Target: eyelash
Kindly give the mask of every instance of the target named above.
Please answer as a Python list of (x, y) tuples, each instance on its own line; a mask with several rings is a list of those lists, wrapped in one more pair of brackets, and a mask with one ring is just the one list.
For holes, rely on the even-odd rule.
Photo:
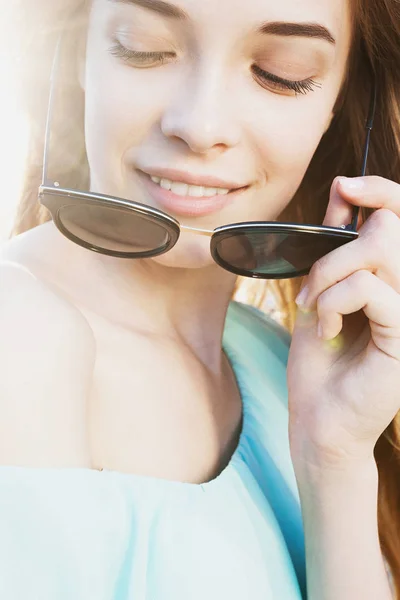
[(172, 52), (171, 53), (165, 52), (144, 52), (134, 51), (129, 49), (124, 46), (118, 41), (116, 41), (115, 45), (110, 48), (109, 50), (112, 55), (127, 62), (135, 60), (144, 64), (148, 61), (150, 65), (155, 63), (159, 63), (163, 64), (168, 58), (172, 58), (176, 55)]
[(265, 81), (271, 82), (278, 85), (282, 87), (293, 91), (297, 94), (306, 94), (312, 91), (317, 87), (321, 87), (321, 84), (318, 83), (311, 78), (299, 81), (287, 80), (279, 77), (271, 73), (265, 71), (256, 65), (253, 65), (252, 69), (255, 75), (259, 77)]
[[(173, 58), (176, 54), (165, 52), (140, 52), (131, 50), (122, 45), (117, 39), (115, 45), (110, 48), (110, 53), (114, 56), (127, 62), (135, 60), (145, 65), (146, 61), (150, 61), (149, 66), (156, 64), (164, 64), (169, 58)], [(280, 89), (287, 89), (295, 92), (295, 94), (306, 94), (311, 91), (316, 87), (322, 86), (311, 78), (299, 81), (287, 80), (265, 71), (256, 65), (252, 66), (253, 73), (264, 81), (280, 86)]]

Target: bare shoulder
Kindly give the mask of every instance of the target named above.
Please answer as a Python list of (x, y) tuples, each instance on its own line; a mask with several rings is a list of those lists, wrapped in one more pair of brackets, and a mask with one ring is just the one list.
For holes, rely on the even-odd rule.
[(88, 466), (87, 441), (86, 404), (92, 383), (95, 354), (95, 339), (91, 328), (81, 312), (47, 281), (41, 279), (25, 265), (11, 258), (9, 253), (0, 251), (0, 465), (38, 466), (47, 467), (74, 466)]
[(1, 337), (4, 341), (4, 336), (10, 328), (15, 332), (15, 325), (20, 331), (23, 327), (26, 333), (36, 334), (56, 336), (62, 332), (71, 336), (77, 335), (81, 337), (87, 337), (89, 342), (93, 334), (88, 322), (77, 308), (57, 291), (50, 283), (39, 278), (24, 265), (10, 260), (0, 258), (0, 315)]
[(34, 253), (37, 248), (39, 253), (49, 251), (40, 247), (41, 242), (39, 228), (22, 235), (0, 244), (0, 320), (6, 319), (11, 326), (15, 325), (14, 320), (18, 321), (20, 328), (23, 321), (27, 331), (33, 332), (39, 328), (43, 333), (47, 332), (53, 335), (59, 335), (63, 330), (65, 334), (83, 336), (87, 338), (87, 343), (94, 342), (93, 333), (90, 326), (80, 310), (70, 301), (66, 297), (50, 278), (45, 276), (45, 271), (34, 267), (35, 263)]

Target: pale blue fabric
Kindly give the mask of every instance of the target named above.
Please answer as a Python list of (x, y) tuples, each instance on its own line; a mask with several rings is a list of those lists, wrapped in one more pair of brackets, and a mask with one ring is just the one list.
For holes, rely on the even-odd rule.
[(0, 599), (9, 600), (296, 600), (306, 599), (304, 544), (299, 498), (289, 451), (286, 370), (289, 336), (259, 311), (234, 302), (229, 309), (224, 336), (224, 347), (234, 369), (243, 399), (244, 421), (240, 442), (227, 468), (214, 480), (203, 485), (191, 484), (109, 471), (70, 468), (65, 469), (0, 467)]

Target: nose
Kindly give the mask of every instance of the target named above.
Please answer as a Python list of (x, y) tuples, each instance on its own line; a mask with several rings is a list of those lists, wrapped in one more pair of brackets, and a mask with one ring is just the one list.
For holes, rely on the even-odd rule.
[(172, 100), (164, 111), (161, 121), (161, 129), (165, 136), (183, 141), (194, 153), (205, 154), (215, 149), (221, 151), (236, 146), (240, 140), (240, 128), (239, 119), (235, 115), (234, 100), (221, 76), (221, 69), (204, 65), (202, 68), (193, 69), (188, 77), (183, 77), (177, 90), (172, 96)]

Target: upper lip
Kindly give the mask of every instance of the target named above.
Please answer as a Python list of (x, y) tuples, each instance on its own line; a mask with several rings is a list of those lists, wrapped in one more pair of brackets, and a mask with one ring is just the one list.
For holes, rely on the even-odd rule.
[(218, 177), (206, 175), (198, 175), (174, 169), (162, 168), (146, 168), (147, 169), (140, 169), (145, 173), (151, 176), (164, 178), (173, 181), (185, 183), (191, 185), (210, 187), (229, 189), (229, 190), (247, 187), (248, 184), (241, 184), (230, 180), (226, 180)]

